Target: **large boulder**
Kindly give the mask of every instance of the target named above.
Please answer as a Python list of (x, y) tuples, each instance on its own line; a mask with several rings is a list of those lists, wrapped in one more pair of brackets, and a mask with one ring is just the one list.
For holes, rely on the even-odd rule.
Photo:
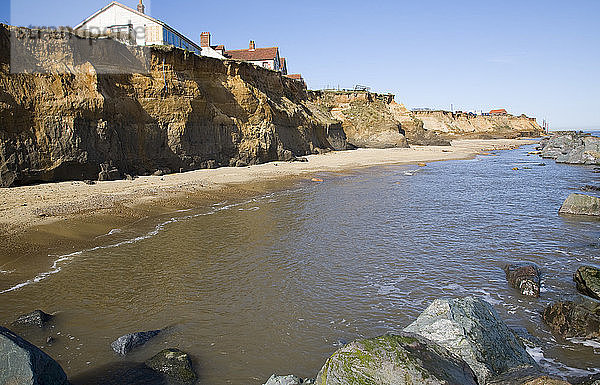
[(68, 385), (67, 376), (59, 364), (44, 352), (8, 329), (0, 326), (0, 384), (15, 385)]
[(36, 326), (41, 328), (47, 324), (51, 320), (53, 316), (44, 312), (41, 310), (34, 310), (33, 312), (19, 316), (13, 323), (14, 326)]
[(274, 374), (262, 385), (309, 385), (314, 384), (314, 379), (304, 379), (304, 380), (297, 376), (293, 375), (278, 375)]
[(596, 267), (590, 266), (580, 266), (577, 270), (573, 278), (576, 283), (577, 290), (584, 294), (596, 299), (600, 299), (600, 269)]
[(145, 362), (145, 365), (157, 372), (164, 374), (173, 382), (180, 384), (192, 384), (196, 382), (197, 376), (192, 366), (191, 360), (188, 354), (178, 349), (171, 348), (163, 350)]
[(559, 213), (566, 214), (596, 216), (600, 216), (600, 198), (583, 194), (571, 193), (567, 198), (559, 209)]
[(541, 156), (544, 158), (550, 158), (555, 159), (557, 163), (580, 164), (596, 165), (600, 163), (600, 138), (592, 136), (586, 133), (571, 131), (555, 132), (551, 137), (540, 142)]
[(372, 385), (387, 385), (420, 384), (435, 385), (439, 384), (458, 385), (477, 385), (477, 380), (473, 372), (464, 361), (452, 354), (446, 349), (429, 341), (423, 337), (406, 333), (401, 335), (385, 335), (377, 338), (357, 340), (346, 345), (335, 352), (326, 362), (317, 376), (316, 385), (353, 385), (357, 384)]
[(486, 384), (498, 377), (505, 379), (526, 377), (539, 372), (539, 367), (532, 357), (528, 354), (523, 344), (506, 325), (500, 318), (491, 305), (483, 300), (472, 297), (456, 299), (437, 299), (414, 322), (403, 330), (418, 334), (437, 343), (463, 359), (473, 370), (477, 376), (479, 384)]
[(138, 332), (127, 334), (120, 337), (116, 340), (111, 343), (112, 349), (118, 354), (123, 356), (127, 354), (132, 350), (147, 343), (151, 339), (157, 335), (162, 331), (160, 330), (151, 330), (153, 331)]
[(539, 297), (540, 293), (540, 270), (534, 263), (520, 263), (518, 264), (510, 264), (505, 266), (504, 269), (507, 280), (512, 287), (518, 289), (522, 294), (526, 296)]
[(563, 338), (568, 338), (577, 337), (591, 339), (591, 338), (600, 339), (600, 301), (595, 300), (588, 297), (579, 296), (575, 301), (564, 301), (556, 302), (547, 306), (544, 311), (542, 316), (543, 320), (553, 333)]

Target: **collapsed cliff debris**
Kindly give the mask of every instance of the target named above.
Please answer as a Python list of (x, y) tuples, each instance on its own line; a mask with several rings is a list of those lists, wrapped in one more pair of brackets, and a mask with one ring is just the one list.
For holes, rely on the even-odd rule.
[(600, 165), (600, 138), (587, 133), (572, 131), (558, 131), (553, 133), (550, 137), (545, 138), (539, 143), (540, 157), (554, 159), (558, 163), (596, 165)]

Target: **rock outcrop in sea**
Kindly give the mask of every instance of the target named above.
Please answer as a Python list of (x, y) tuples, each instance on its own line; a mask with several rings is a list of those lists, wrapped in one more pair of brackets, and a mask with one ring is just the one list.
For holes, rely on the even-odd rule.
[(478, 384), (475, 374), (463, 360), (450, 352), (445, 348), (417, 335), (407, 333), (400, 335), (385, 335), (377, 338), (357, 340), (336, 351), (326, 362), (317, 376), (316, 385), (344, 385), (367, 384), (388, 385), (419, 384), (436, 385), (449, 384), (474, 385)]
[(575, 273), (573, 278), (576, 284), (576, 287), (578, 291), (590, 297), (600, 300), (600, 268), (593, 266), (580, 266)]
[(35, 346), (8, 329), (0, 326), (0, 384), (14, 385), (69, 385), (67, 377), (61, 366), (52, 358)]
[(134, 349), (145, 344), (150, 340), (159, 334), (162, 330), (153, 330), (149, 331), (130, 333), (122, 336), (117, 339), (111, 343), (111, 347), (115, 353), (123, 356), (127, 354)]
[(570, 338), (575, 337), (587, 339), (595, 339), (600, 341), (600, 301), (584, 296), (578, 296), (575, 300), (555, 302), (547, 306), (543, 313), (543, 321), (551, 329), (553, 333), (563, 338)]
[(491, 305), (483, 300), (472, 297), (467, 297), (456, 299), (437, 299), (412, 323), (403, 330), (418, 334), (444, 347), (465, 361), (475, 373), (479, 384), (483, 385), (495, 381), (510, 381), (540, 374), (540, 370), (536, 362), (527, 352), (524, 345), (506, 325), (501, 319)]
[(566, 199), (561, 206), (559, 210), (560, 214), (584, 215), (593, 216), (600, 216), (600, 199), (599, 197), (582, 194), (572, 193)]
[(505, 270), (507, 280), (512, 287), (518, 289), (520, 293), (526, 296), (539, 297), (540, 293), (540, 283), (541, 277), (539, 268), (534, 263), (519, 263), (515, 264), (509, 264), (504, 267), (504, 272)]
[(541, 152), (541, 157), (546, 158), (555, 159), (557, 163), (577, 164), (600, 165), (600, 138), (592, 136), (587, 133), (572, 131), (561, 131), (555, 132), (549, 137), (542, 140), (538, 147)]

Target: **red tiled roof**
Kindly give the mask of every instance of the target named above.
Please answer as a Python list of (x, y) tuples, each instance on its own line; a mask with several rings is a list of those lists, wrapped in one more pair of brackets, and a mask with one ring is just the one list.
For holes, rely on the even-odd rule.
[(495, 109), (497, 110), (492, 110), (491, 109), (490, 114), (495, 114), (493, 113), (500, 114), (505, 114), (508, 112), (504, 109)]
[(217, 45), (217, 46), (213, 48), (216, 50), (224, 50), (225, 48), (225, 46), (223, 45)]
[(272, 47), (268, 48), (257, 48), (254, 50), (245, 49), (239, 50), (232, 50), (226, 51), (226, 55), (232, 59), (248, 61), (273, 60), (275, 59), (277, 55), (278, 47)]
[(291, 78), (297, 80), (303, 80), (302, 76), (300, 75), (302, 74), (288, 74), (290, 75), (285, 75), (286, 77)]

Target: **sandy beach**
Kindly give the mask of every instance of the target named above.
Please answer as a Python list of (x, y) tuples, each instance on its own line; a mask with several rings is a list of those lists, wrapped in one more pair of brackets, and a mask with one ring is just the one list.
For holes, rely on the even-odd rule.
[(229, 167), (214, 169), (206, 169), (161, 176), (142, 176), (134, 179), (108, 182), (101, 182), (91, 185), (79, 181), (43, 184), (2, 189), (0, 196), (0, 234), (14, 234), (34, 226), (47, 224), (81, 215), (99, 214), (111, 211), (116, 215), (125, 214), (129, 210), (153, 204), (163, 204), (167, 201), (177, 201), (198, 193), (209, 193), (237, 186), (244, 190), (243, 186), (255, 182), (267, 182), (292, 177), (308, 176), (317, 172), (332, 172), (364, 167), (380, 165), (416, 163), (448, 160), (467, 159), (489, 151), (510, 149), (536, 142), (532, 140), (495, 139), (497, 140), (461, 140), (453, 141), (451, 146), (414, 146), (410, 148), (378, 149), (362, 149), (351, 151), (340, 151), (324, 154), (307, 156), (308, 162), (274, 162), (240, 168)]
[(312, 178), (311, 174), (322, 172), (334, 172), (379, 165), (422, 163), (446, 160), (466, 159), (495, 150), (511, 149), (527, 144), (535, 143), (535, 140), (496, 139), (492, 140), (454, 140), (451, 146), (414, 146), (410, 148), (378, 149), (362, 149), (307, 156), (308, 162), (276, 162), (240, 168), (230, 168), (206, 169), (161, 176), (143, 176), (130, 180), (101, 182), (91, 185), (79, 181), (43, 184), (2, 189), (0, 196), (0, 251), (6, 254), (21, 255), (52, 247), (67, 249), (84, 246), (93, 238), (105, 233), (114, 227), (131, 224), (138, 220), (202, 204), (251, 196), (267, 191), (284, 188), (298, 178)]

